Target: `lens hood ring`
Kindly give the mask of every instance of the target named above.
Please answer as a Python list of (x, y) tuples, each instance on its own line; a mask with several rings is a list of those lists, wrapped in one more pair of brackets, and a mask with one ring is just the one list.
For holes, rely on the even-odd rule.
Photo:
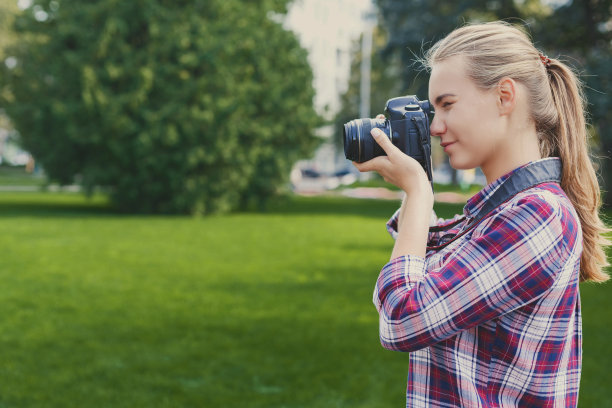
[(362, 126), (357, 126), (358, 147), (358, 162), (361, 162), (362, 157), (361, 148), (361, 132)]

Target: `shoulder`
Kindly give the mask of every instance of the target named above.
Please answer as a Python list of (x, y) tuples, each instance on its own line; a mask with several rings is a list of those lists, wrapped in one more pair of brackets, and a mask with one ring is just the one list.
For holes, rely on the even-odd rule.
[(516, 210), (527, 213), (534, 218), (550, 219), (552, 221), (556, 221), (568, 227), (579, 227), (579, 220), (576, 212), (571, 202), (565, 193), (557, 183), (544, 183), (521, 192), (516, 195), (507, 203), (506, 210)]
[(557, 183), (545, 183), (520, 192), (496, 209), (482, 227), (486, 230), (499, 228), (502, 224), (505, 229), (512, 230), (526, 238), (533, 236), (565, 249), (574, 249), (581, 236), (581, 229), (579, 219), (569, 199)]

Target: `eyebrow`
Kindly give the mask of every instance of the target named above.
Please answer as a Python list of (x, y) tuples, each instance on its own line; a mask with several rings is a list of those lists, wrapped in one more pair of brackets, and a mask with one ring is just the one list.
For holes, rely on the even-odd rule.
[(457, 96), (454, 94), (450, 93), (447, 93), (440, 95), (436, 97), (435, 101), (435, 105), (439, 105), (442, 100), (446, 97), (453, 96)]

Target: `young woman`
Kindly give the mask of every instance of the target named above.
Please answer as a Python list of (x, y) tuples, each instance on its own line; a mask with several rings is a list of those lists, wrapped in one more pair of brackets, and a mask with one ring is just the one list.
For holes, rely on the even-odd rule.
[(396, 148), (382, 133), (372, 133), (387, 155), (354, 165), (361, 171), (375, 171), (407, 193), (400, 208), (387, 225), (396, 240), (390, 260), (381, 270), (374, 292), (374, 302), (380, 314), (380, 341), (387, 349), (411, 352), (407, 391), (407, 407), (572, 407), (577, 405), (581, 366), (581, 325), (579, 281), (603, 282), (609, 277), (601, 271), (607, 262), (602, 248), (606, 243), (602, 235), (606, 230), (599, 217), (599, 186), (588, 154), (584, 107), (579, 80), (564, 63), (541, 54), (521, 30), (500, 22), (461, 27), (436, 44), (425, 57), (430, 72), (429, 97), (435, 109), (430, 135), (438, 138), (455, 169), (481, 168), (487, 179), (487, 186), (468, 201), (461, 216), (429, 226), (434, 197), (422, 166)]

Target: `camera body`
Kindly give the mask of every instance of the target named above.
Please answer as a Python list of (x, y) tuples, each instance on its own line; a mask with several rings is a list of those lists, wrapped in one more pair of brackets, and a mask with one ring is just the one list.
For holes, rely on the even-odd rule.
[(345, 158), (357, 162), (367, 161), (375, 157), (385, 155), (384, 151), (373, 138), (369, 132), (374, 128), (378, 128), (382, 130), (395, 146), (405, 153), (418, 161), (423, 167), (430, 181), (432, 180), (431, 157), (431, 141), (429, 129), (429, 114), (434, 113), (431, 105), (427, 100), (421, 101), (414, 95), (393, 98), (388, 100), (384, 109), (385, 119), (374, 119), (366, 118), (356, 119), (346, 123), (343, 130)]

